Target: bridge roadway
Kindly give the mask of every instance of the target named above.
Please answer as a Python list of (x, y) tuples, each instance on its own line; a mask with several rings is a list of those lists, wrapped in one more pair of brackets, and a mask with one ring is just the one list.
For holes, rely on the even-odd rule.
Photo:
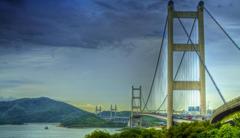
[[(140, 115), (144, 116), (148, 116), (153, 117), (158, 119), (167, 120), (167, 117), (162, 115), (148, 113), (144, 113)], [(181, 119), (173, 118), (173, 121), (177, 123), (184, 123), (182, 122), (189, 123), (194, 121), (196, 120), (189, 120)]]
[[(236, 98), (234, 98), (234, 99), (219, 107), (215, 110), (210, 119), (211, 124), (212, 123), (215, 123), (222, 120), (229, 115), (240, 112), (240, 96)], [(167, 118), (166, 116), (152, 113), (143, 113), (142, 115), (148, 116), (160, 119), (166, 120)], [(179, 123), (185, 122), (187, 123), (195, 121), (199, 121), (201, 120), (200, 118), (191, 120), (182, 119), (174, 118), (173, 121)], [(227, 120), (225, 121), (229, 121), (231, 120)]]
[(222, 120), (223, 119), (227, 116), (229, 115), (240, 111), (240, 97), (237, 97), (223, 105), (217, 108), (214, 112), (210, 120), (211, 123), (215, 123)]

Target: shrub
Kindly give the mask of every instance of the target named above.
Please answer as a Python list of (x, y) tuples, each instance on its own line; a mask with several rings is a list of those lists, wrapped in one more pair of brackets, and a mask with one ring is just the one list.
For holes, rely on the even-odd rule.
[(117, 138), (141, 138), (141, 129), (139, 128), (134, 128), (132, 129), (126, 129), (117, 135)]
[(240, 128), (240, 113), (236, 113), (238, 114), (234, 115), (233, 119), (234, 118), (233, 120), (238, 128), (239, 126)]
[(111, 135), (107, 132), (102, 131), (98, 130), (96, 130), (90, 134), (89, 134), (84, 137), (89, 138), (111, 138)]
[(229, 124), (224, 124), (219, 130), (217, 136), (217, 137), (222, 138), (239, 138), (240, 137), (240, 133), (237, 127), (234, 127)]
[[(91, 134), (86, 137), (87, 138), (240, 138), (240, 135), (239, 126), (232, 126), (229, 124), (223, 124), (223, 125), (219, 123), (213, 125), (206, 121), (206, 122), (183, 123), (176, 125), (169, 129), (164, 128), (160, 130), (152, 129), (136, 128), (132, 128), (124, 129), (119, 133), (118, 133), (111, 135), (107, 132), (95, 131)], [(240, 122), (240, 118), (236, 118), (239, 120)], [(238, 124), (237, 121), (236, 124)]]

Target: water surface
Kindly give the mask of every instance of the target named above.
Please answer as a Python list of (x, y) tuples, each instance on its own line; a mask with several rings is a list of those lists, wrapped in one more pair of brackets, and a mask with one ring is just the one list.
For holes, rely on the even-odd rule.
[[(97, 129), (107, 131), (110, 133), (116, 133), (119, 128), (77, 128), (79, 129), (72, 128), (68, 128), (58, 127), (58, 124), (27, 124), (25, 125), (0, 125), (0, 138), (84, 138), (85, 135), (90, 133)], [(44, 129), (47, 125), (49, 129)]]

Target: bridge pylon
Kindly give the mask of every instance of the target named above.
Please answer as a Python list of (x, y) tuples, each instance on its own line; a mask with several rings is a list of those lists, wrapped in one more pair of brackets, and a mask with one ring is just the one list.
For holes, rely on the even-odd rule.
[(96, 106), (96, 111), (95, 109), (96, 116), (97, 114), (100, 118), (101, 116), (101, 110), (102, 112), (101, 106)]
[[(206, 104), (205, 83), (205, 70), (204, 66), (205, 62), (204, 43), (204, 15), (203, 13), (204, 5), (203, 1), (200, 1), (197, 8), (197, 11), (175, 11), (174, 8), (174, 2), (171, 0), (168, 4), (168, 88), (167, 117), (167, 128), (170, 128), (173, 124), (173, 92), (176, 90), (198, 90), (200, 93), (200, 106), (201, 114), (204, 115), (206, 114)], [(198, 81), (190, 81), (186, 80), (182, 81), (176, 81), (174, 80), (173, 69), (173, 57), (175, 52), (196, 52), (195, 49), (198, 52), (203, 62), (199, 62), (199, 75), (200, 77)], [(174, 43), (174, 19), (181, 19), (179, 18), (197, 19), (198, 23), (198, 44), (192, 44), (184, 43), (186, 44), (180, 43), (182, 44)]]
[(132, 91), (131, 106), (131, 112), (130, 121), (130, 125), (131, 129), (133, 127), (141, 127), (142, 123), (141, 112), (142, 114), (142, 100), (141, 102), (142, 96), (142, 86), (140, 86), (137, 88), (136, 89), (133, 85), (132, 87)]
[(111, 105), (110, 110), (110, 117), (111, 119), (115, 119), (117, 110), (117, 105), (115, 104), (114, 108), (113, 105)]

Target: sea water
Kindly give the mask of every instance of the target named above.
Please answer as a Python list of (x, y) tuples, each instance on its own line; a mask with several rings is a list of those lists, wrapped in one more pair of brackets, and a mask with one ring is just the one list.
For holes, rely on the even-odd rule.
[(55, 124), (37, 123), (33, 123), (35, 124), (16, 125), (0, 125), (0, 138), (84, 138), (85, 135), (90, 133), (94, 131), (95, 130), (101, 130), (106, 131), (112, 134), (118, 132), (119, 128), (69, 128), (59, 127), (59, 124)]

